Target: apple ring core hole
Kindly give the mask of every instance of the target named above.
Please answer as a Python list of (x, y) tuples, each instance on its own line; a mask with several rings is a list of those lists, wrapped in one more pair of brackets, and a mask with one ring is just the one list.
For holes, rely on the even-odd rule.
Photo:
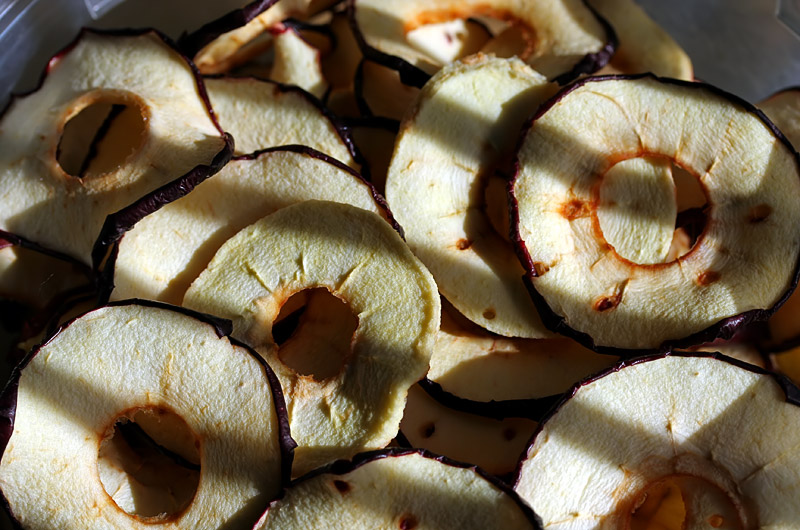
[(97, 177), (113, 172), (128, 162), (143, 146), (147, 131), (148, 115), (145, 103), (133, 94), (100, 92), (91, 94), (75, 102), (63, 124), (55, 155), (56, 161), (63, 172), (70, 176), (83, 179)]
[(622, 530), (682, 530), (686, 528), (722, 528), (726, 530), (745, 530), (745, 526), (735, 501), (722, 489), (705, 479), (691, 475), (675, 474), (649, 483), (634, 499), (633, 506), (626, 518)]
[(610, 167), (602, 177), (595, 191), (596, 217), (597, 225), (602, 237), (621, 258), (637, 265), (656, 265), (673, 262), (690, 252), (695, 246), (706, 226), (708, 202), (706, 193), (698, 177), (668, 158), (656, 156), (643, 156), (623, 160)]
[(199, 485), (201, 462), (201, 443), (199, 438), (181, 417), (165, 407), (146, 406), (131, 409), (118, 416), (107, 428), (99, 444), (97, 467), (99, 476), (104, 489), (119, 509), (142, 522), (156, 524), (175, 519), (188, 508), (195, 496)]
[(294, 293), (285, 301), (272, 327), (273, 342), (278, 346), (278, 357), (282, 363), (300, 375), (312, 377), (316, 381), (324, 381), (341, 373), (352, 354), (352, 343), (359, 321), (348, 304), (325, 288), (310, 288)]

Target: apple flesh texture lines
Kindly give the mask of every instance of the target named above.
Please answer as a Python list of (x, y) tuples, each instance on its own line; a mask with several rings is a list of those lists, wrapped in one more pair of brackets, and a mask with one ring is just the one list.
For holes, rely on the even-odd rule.
[[(234, 336), (252, 346), (269, 362), (281, 382), (287, 404), (292, 435), (298, 443), (292, 476), (299, 476), (313, 468), (339, 458), (348, 458), (360, 451), (385, 447), (398, 431), (408, 388), (426, 374), (440, 319), (440, 298), (432, 277), (389, 224), (374, 213), (350, 205), (324, 201), (306, 201), (280, 209), (239, 232), (222, 246), (205, 271), (197, 278), (185, 295), (184, 306), (218, 315), (233, 322)], [(320, 381), (299, 374), (282, 363), (270, 330), (284, 302), (297, 292), (312, 288), (325, 288), (348, 305), (358, 320), (348, 361), (336, 375)]]
[(211, 77), (204, 80), (210, 101), (222, 128), (235, 138), (235, 155), (247, 155), (269, 148), (286, 145), (303, 145), (323, 153), (356, 170), (358, 166), (353, 159), (351, 142), (346, 132), (337, 127), (328, 111), (304, 91), (296, 87), (281, 85), (272, 81), (251, 78)]
[[(696, 477), (710, 486), (684, 498), (687, 512), (686, 528), (702, 528), (713, 515), (722, 515), (726, 528), (766, 528), (781, 530), (795, 529), (800, 518), (800, 503), (797, 486), (800, 482), (800, 408), (787, 400), (787, 395), (772, 374), (729, 358), (669, 355), (664, 357), (646, 358), (613, 369), (577, 387), (543, 424), (526, 452), (514, 488), (543, 519), (544, 527), (614, 529), (628, 529), (627, 522), (644, 492), (657, 481), (676, 476)], [(714, 490), (725, 492), (726, 502), (718, 500), (702, 506), (702, 501)]]
[[(637, 78), (592, 78), (577, 83), (552, 100), (531, 124), (517, 153), (517, 173), (511, 189), (516, 210), (518, 248), (534, 289), (533, 296), (547, 324), (595, 349), (655, 350), (681, 341), (702, 342), (756, 318), (766, 318), (795, 286), (800, 248), (800, 179), (797, 155), (783, 138), (747, 104), (708, 86), (641, 76)], [(596, 193), (599, 176), (617, 161), (644, 156), (665, 156), (700, 179), (710, 206), (705, 230), (688, 254), (670, 263), (644, 266), (619, 258), (597, 228)]]
[(283, 430), (278, 410), (284, 408), (280, 398), (275, 399), (265, 364), (250, 350), (233, 344), (209, 323), (196, 319), (183, 310), (132, 304), (125, 304), (98, 309), (70, 323), (21, 365), (13, 411), (13, 430), (0, 463), (0, 486), (14, 516), (26, 529), (81, 528), (152, 528), (152, 521), (143, 521), (124, 513), (104, 490), (97, 473), (99, 446), (114, 421), (138, 409), (165, 408), (183, 418), (201, 446), (200, 480), (197, 492), (186, 511), (163, 521), (163, 528), (223, 528), (235, 521), (257, 520), (262, 506), (281, 490), (284, 461)]
[[(222, 133), (210, 115), (207, 103), (200, 96), (197, 77), (187, 61), (155, 33), (108, 35), (85, 30), (73, 45), (52, 59), (40, 88), (29, 95), (14, 99), (2, 117), (3, 142), (0, 146), (0, 185), (9, 199), (0, 204), (0, 229), (15, 233), (47, 248), (67, 254), (86, 264), (91, 264), (91, 250), (107, 216), (199, 165), (208, 163), (227, 146)], [(63, 124), (86, 107), (103, 100), (131, 102), (139, 108), (146, 124), (141, 146), (122, 163), (107, 173), (82, 179), (66, 174), (55, 159)], [(133, 64), (137, 74), (134, 78), (125, 72)]]

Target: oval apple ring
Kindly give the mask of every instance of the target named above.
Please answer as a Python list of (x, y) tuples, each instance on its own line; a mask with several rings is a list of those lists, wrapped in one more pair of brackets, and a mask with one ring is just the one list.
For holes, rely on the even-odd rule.
[(205, 176), (220, 168), (231, 157), (232, 143), (213, 118), (195, 69), (159, 34), (153, 31), (107, 34), (84, 30), (75, 42), (51, 60), (39, 90), (13, 101), (0, 120), (0, 189), (0, 228), (90, 264), (92, 247), (107, 216), (195, 168)]
[[(206, 269), (187, 290), (183, 305), (233, 320), (234, 335), (255, 348), (271, 364), (281, 382), (289, 412), (292, 435), (298, 443), (292, 475), (297, 476), (327, 462), (352, 456), (359, 451), (384, 447), (397, 434), (408, 388), (426, 374), (440, 319), (440, 299), (432, 277), (389, 224), (376, 214), (351, 205), (324, 201), (305, 201), (280, 209), (238, 233), (224, 244)], [(279, 339), (275, 323), (284, 305), (297, 293), (308, 293), (311, 299), (306, 308), (310, 323), (287, 340)], [(332, 317), (341, 317), (342, 325), (321, 326)], [(336, 335), (328, 341), (323, 334), (328, 329)], [(299, 349), (291, 346), (298, 341), (304, 342)]]
[(278, 494), (288, 476), (291, 447), (283, 400), (268, 366), (250, 349), (232, 343), (212, 319), (185, 310), (131, 302), (95, 310), (69, 323), (24, 361), (3, 394), (3, 433), (0, 445), (4, 450), (0, 464), (0, 487), (12, 515), (24, 528), (35, 529), (104, 527), (111, 528), (228, 528), (255, 522), (267, 501)]
[[(517, 173), (511, 187), (518, 253), (527, 272), (534, 300), (547, 327), (565, 333), (594, 349), (652, 350), (672, 344), (690, 344), (728, 336), (743, 323), (768, 316), (796, 286), (800, 240), (800, 174), (797, 154), (775, 127), (750, 105), (713, 87), (647, 76), (586, 79), (570, 87), (547, 103), (530, 125), (517, 154)], [(699, 181), (708, 199), (705, 228), (689, 252), (668, 263), (642, 264), (623, 258), (604, 237), (596, 206), (606, 184), (605, 176), (616, 164), (640, 157), (663, 157), (689, 172)]]

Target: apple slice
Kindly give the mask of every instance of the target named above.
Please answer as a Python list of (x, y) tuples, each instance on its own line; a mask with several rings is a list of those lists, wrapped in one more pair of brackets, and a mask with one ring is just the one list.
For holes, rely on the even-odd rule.
[[(0, 127), (4, 140), (0, 146), (0, 186), (4, 191), (0, 199), (0, 230), (12, 232), (43, 246), (71, 256), (90, 265), (92, 247), (107, 216), (194, 168), (206, 176), (221, 167), (230, 156), (230, 144), (211, 115), (198, 78), (189, 62), (166, 42), (165, 38), (152, 31), (108, 34), (84, 30), (75, 42), (51, 60), (40, 88), (29, 95), (14, 99), (0, 120)], [(109, 103), (125, 108), (96, 145), (99, 150), (83, 174), (69, 174), (73, 158), (63, 166), (59, 159), (59, 144), (68, 152), (63, 135), (69, 133), (71, 120), (96, 104), (105, 108)], [(112, 148), (108, 153), (102, 149), (104, 143)]]
[(183, 36), (180, 41), (180, 47), (189, 55), (203, 74), (215, 74), (224, 73), (254, 57), (263, 51), (265, 42), (261, 37), (268, 33), (269, 29), (287, 18), (296, 17), (301, 18), (322, 10), (333, 4), (336, 0), (254, 0), (244, 6), (208, 23), (190, 34)]
[[(780, 91), (758, 104), (759, 108), (770, 118), (786, 136), (796, 149), (800, 146), (800, 88), (793, 88)], [(788, 349), (800, 343), (800, 322), (797, 317), (800, 312), (800, 297), (794, 292), (782, 307), (778, 309), (768, 322), (769, 337), (763, 341), (766, 348), (772, 351), (779, 351)]]
[(581, 0), (527, 0), (523, 1), (501, 0), (443, 0), (433, 3), (422, 0), (409, 0), (401, 2), (388, 2), (384, 0), (349, 0), (350, 14), (355, 34), (366, 58), (398, 70), (404, 83), (421, 87), (433, 73), (446, 64), (426, 46), (417, 45), (413, 37), (426, 30), (426, 26), (438, 27), (441, 32), (448, 33), (455, 20), (484, 16), (499, 19), (511, 19), (528, 29), (525, 33), (528, 37), (523, 46), (534, 50), (525, 54), (525, 61), (548, 78), (563, 84), (584, 73), (591, 73), (604, 66), (615, 49), (616, 39), (612, 28)]
[(403, 449), (389, 449), (359, 455), (350, 462), (341, 461), (312, 473), (295, 482), (280, 499), (273, 501), (254, 529), (261, 530), (280, 528), (342, 528), (355, 529), (396, 528), (407, 530), (420, 528), (453, 529), (541, 529), (538, 518), (505, 484), (477, 468), (423, 451)]
[(779, 91), (757, 105), (778, 127), (795, 147), (800, 146), (800, 86)]
[(486, 471), (499, 476), (506, 476), (514, 471), (538, 423), (528, 418), (509, 417), (505, 418), (495, 418), (448, 407), (439, 401), (419, 385), (414, 385), (409, 391), (408, 398), (400, 428), (401, 432), (412, 447), (425, 449), (455, 460), (474, 463)]
[(800, 391), (785, 379), (723, 356), (699, 357), (674, 354), (623, 363), (599, 377), (577, 386), (544, 423), (536, 434), (519, 469), (515, 489), (543, 519), (544, 528), (574, 529), (603, 528), (626, 530), (649, 528), (712, 528), (730, 530), (756, 528), (793, 529), (800, 517), (800, 503), (796, 502), (800, 483)]
[(599, 73), (614, 73), (633, 74), (651, 72), (660, 76), (681, 79), (689, 81), (694, 79), (692, 62), (688, 55), (672, 37), (665, 31), (633, 0), (587, 0), (587, 3), (612, 25), (619, 40), (618, 47), (608, 64)]
[[(510, 243), (492, 227), (487, 212), (487, 179), (507, 159), (525, 120), (554, 90), (554, 86), (519, 60), (476, 56), (466, 61), (453, 63), (439, 71), (422, 90), (401, 126), (387, 177), (386, 196), (398, 220), (405, 230), (408, 244), (432, 272), (443, 295), (465, 316), (488, 330), (501, 335), (540, 338), (550, 335), (541, 322), (521, 280), (523, 273)], [(502, 192), (499, 197), (504, 210), (507, 197)]]
[[(235, 336), (254, 347), (270, 363), (279, 378), (286, 397), (292, 435), (298, 443), (292, 475), (297, 476), (337, 458), (350, 457), (359, 451), (384, 447), (397, 434), (408, 388), (426, 374), (440, 319), (440, 299), (433, 279), (425, 267), (416, 259), (395, 230), (376, 214), (348, 204), (320, 201), (306, 201), (280, 209), (238, 233), (222, 246), (206, 270), (196, 279), (184, 297), (183, 305), (232, 319)], [(314, 344), (313, 357), (326, 360), (324, 372), (299, 360), (286, 358), (284, 348), (276, 344), (274, 323), (284, 305), (296, 293), (319, 288), (326, 290), (336, 307), (350, 327), (349, 336), (338, 333), (329, 339), (303, 339), (305, 344)], [(320, 321), (329, 318), (334, 311), (318, 311)], [(309, 326), (312, 334), (321, 328)]]
[[(161, 528), (247, 528), (258, 518), (265, 503), (280, 491), (291, 459), (284, 404), (272, 372), (253, 351), (230, 342), (218, 324), (204, 316), (151, 304), (126, 303), (97, 310), (69, 323), (23, 361), (3, 395), (3, 455), (0, 464), (0, 486), (12, 516), (26, 529), (83, 528), (100, 524), (117, 528), (143, 528), (156, 524)], [(167, 460), (154, 458), (152, 453), (139, 451), (128, 433), (135, 424), (149, 441), (146, 445), (170, 456)], [(164, 484), (174, 484), (171, 501), (148, 492), (165, 492)], [(161, 511), (166, 505), (172, 509), (168, 514)]]
[(302, 38), (298, 31), (292, 27), (284, 24), (280, 24), (270, 29), (274, 39), (273, 62), (269, 78), (283, 84), (298, 86), (318, 98), (322, 98), (329, 88), (322, 71), (320, 51)]
[(342, 164), (318, 152), (304, 146), (285, 146), (235, 158), (218, 174), (199, 185), (190, 193), (173, 201), (156, 211), (150, 212), (143, 208), (137, 217), (124, 216), (107, 241), (113, 245), (110, 261), (106, 264), (103, 292), (115, 300), (134, 297), (153, 299), (179, 304), (192, 281), (204, 270), (216, 252), (230, 237), (267, 214), (289, 205), (309, 199), (332, 200), (351, 203), (382, 216), (390, 223), (395, 224), (382, 199), (373, 188), (357, 174)]
[[(569, 87), (542, 108), (526, 132), (517, 153), (517, 173), (511, 187), (518, 250), (536, 305), (549, 328), (566, 334), (597, 351), (653, 350), (673, 345), (688, 345), (731, 336), (738, 326), (770, 316), (796, 286), (800, 253), (800, 171), (797, 154), (772, 124), (747, 103), (710, 86), (646, 76), (631, 77), (588, 78)], [(595, 206), (607, 183), (606, 176), (618, 163), (644, 157), (663, 157), (689, 172), (700, 182), (708, 201), (706, 226), (690, 251), (672, 262), (652, 265), (637, 263), (617, 253), (607, 240)]]
[[(617, 362), (617, 357), (596, 354), (568, 338), (558, 337), (543, 339), (523, 339), (503, 337), (487, 332), (459, 314), (448, 304), (443, 302), (441, 325), (427, 378), (440, 386), (442, 391), (471, 402), (458, 409), (475, 410), (479, 404), (489, 404), (501, 411), (505, 402), (512, 400), (527, 400), (549, 398), (567, 391), (574, 383)], [(516, 410), (531, 409), (528, 405)]]
[(274, 82), (250, 78), (223, 77), (219, 78), (206, 78), (205, 82), (210, 101), (222, 127), (235, 137), (237, 155), (249, 154), (262, 149), (291, 144), (305, 145), (328, 155), (357, 170), (352, 140), (346, 130), (338, 124), (335, 117), (306, 92), (295, 87), (285, 86)]

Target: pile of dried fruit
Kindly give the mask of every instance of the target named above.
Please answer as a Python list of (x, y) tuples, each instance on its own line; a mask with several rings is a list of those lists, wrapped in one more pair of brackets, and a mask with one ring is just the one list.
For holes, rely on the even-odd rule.
[(694, 81), (690, 59), (632, 0), (418, 1), (257, 0), (172, 42), (153, 30), (85, 31), (51, 60), (38, 90), (13, 99), (0, 118), (0, 309), (4, 331), (15, 339), (5, 358), (10, 377), (2, 395), (0, 487), (9, 516), (23, 528), (345, 528), (795, 529), (800, 522), (800, 392), (779, 369), (790, 372), (800, 334), (794, 291), (800, 274), (800, 155), (800, 91), (785, 90), (756, 107), (718, 88)]

